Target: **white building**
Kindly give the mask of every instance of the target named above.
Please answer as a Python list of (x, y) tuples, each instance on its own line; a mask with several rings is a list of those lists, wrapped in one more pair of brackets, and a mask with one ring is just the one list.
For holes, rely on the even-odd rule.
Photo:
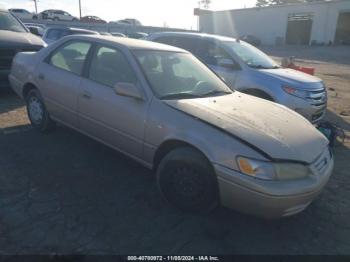
[(252, 35), (259, 38), (263, 44), (271, 45), (280, 44), (322, 44), (337, 43), (350, 44), (350, 0), (334, 0), (336, 1), (315, 2), (300, 4), (293, 4), (276, 6), (248, 8), (223, 11), (209, 11), (199, 10), (199, 21), (200, 31), (208, 33), (216, 34), (234, 37), (240, 37), (244, 35)]

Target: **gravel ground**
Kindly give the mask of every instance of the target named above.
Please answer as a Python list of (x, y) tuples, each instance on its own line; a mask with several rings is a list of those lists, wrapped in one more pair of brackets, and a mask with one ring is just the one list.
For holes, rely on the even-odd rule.
[[(156, 188), (154, 174), (128, 158), (94, 141), (67, 128), (59, 127), (55, 132), (45, 135), (39, 134), (30, 128), (22, 102), (12, 94), (1, 94), (0, 99), (0, 254), (70, 254), (206, 254), (350, 254), (350, 142), (338, 143), (335, 149), (335, 170), (326, 188), (317, 200), (306, 210), (300, 214), (286, 219), (275, 221), (268, 221), (245, 215), (223, 208), (208, 216), (198, 216), (180, 212), (171, 208), (161, 200)], [(317, 50), (308, 48), (271, 49), (266, 48), (267, 52), (277, 58), (284, 56), (296, 55), (299, 64), (315, 66), (318, 76), (324, 79), (330, 91), (330, 100), (328, 118), (343, 127), (349, 136), (350, 126), (349, 110), (350, 106), (350, 59), (343, 56), (350, 55), (350, 49), (323, 47)]]

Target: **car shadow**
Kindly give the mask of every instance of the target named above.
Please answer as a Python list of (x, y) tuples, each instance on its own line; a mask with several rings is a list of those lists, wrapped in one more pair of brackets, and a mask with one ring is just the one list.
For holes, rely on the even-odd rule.
[(224, 208), (219, 208), (208, 215), (198, 215), (182, 212), (173, 208), (162, 200), (158, 192), (154, 174), (150, 171), (129, 158), (95, 141), (65, 127), (58, 127), (55, 132), (48, 134), (40, 134), (28, 126), (21, 131), (0, 134), (0, 228), (1, 232), (0, 243), (3, 252), (10, 253), (15, 250), (17, 254), (29, 253), (84, 254), (272, 254), (307, 254), (318, 253), (329, 254), (350, 252), (349, 246), (341, 243), (348, 243), (350, 203), (348, 186), (350, 181), (344, 170), (349, 170), (349, 152), (337, 147), (336, 155), (343, 154), (344, 159), (338, 161), (334, 176), (317, 201), (301, 214), (281, 220), (265, 220), (246, 215)]
[(326, 115), (325, 120), (326, 120), (345, 130), (346, 131), (350, 132), (350, 117), (347, 118), (349, 118), (348, 122), (344, 117), (342, 117), (333, 112), (329, 110), (328, 109)]
[(10, 111), (15, 110), (25, 105), (25, 104), (15, 93), (11, 92), (2, 91), (1, 93), (0, 91), (0, 114), (2, 113), (6, 113)]

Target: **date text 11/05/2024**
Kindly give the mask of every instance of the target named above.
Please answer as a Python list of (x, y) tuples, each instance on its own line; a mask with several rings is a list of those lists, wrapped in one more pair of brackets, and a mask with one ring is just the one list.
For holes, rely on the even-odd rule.
[(219, 261), (220, 259), (218, 257), (214, 256), (128, 256), (127, 259), (129, 261)]

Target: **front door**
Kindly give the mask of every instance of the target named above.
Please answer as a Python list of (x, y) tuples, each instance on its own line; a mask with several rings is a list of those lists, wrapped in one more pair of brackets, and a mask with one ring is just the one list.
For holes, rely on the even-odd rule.
[(239, 70), (234, 70), (236, 69), (224, 67), (220, 65), (220, 60), (227, 60), (232, 61), (232, 64), (237, 65), (237, 64), (228, 53), (214, 42), (206, 40), (199, 40), (198, 46), (197, 46), (195, 55), (203, 62), (208, 66), (217, 74), (232, 88), (234, 88), (237, 76)]
[(79, 121), (82, 130), (88, 134), (114, 147), (127, 154), (138, 158), (142, 158), (142, 151), (147, 105), (146, 100), (138, 100), (133, 98), (117, 95), (114, 89), (115, 84), (120, 82), (138, 85), (138, 80), (136, 75), (123, 52), (117, 49), (102, 45), (96, 47), (91, 59), (91, 64), (89, 68), (85, 79), (82, 81), (79, 98)]

